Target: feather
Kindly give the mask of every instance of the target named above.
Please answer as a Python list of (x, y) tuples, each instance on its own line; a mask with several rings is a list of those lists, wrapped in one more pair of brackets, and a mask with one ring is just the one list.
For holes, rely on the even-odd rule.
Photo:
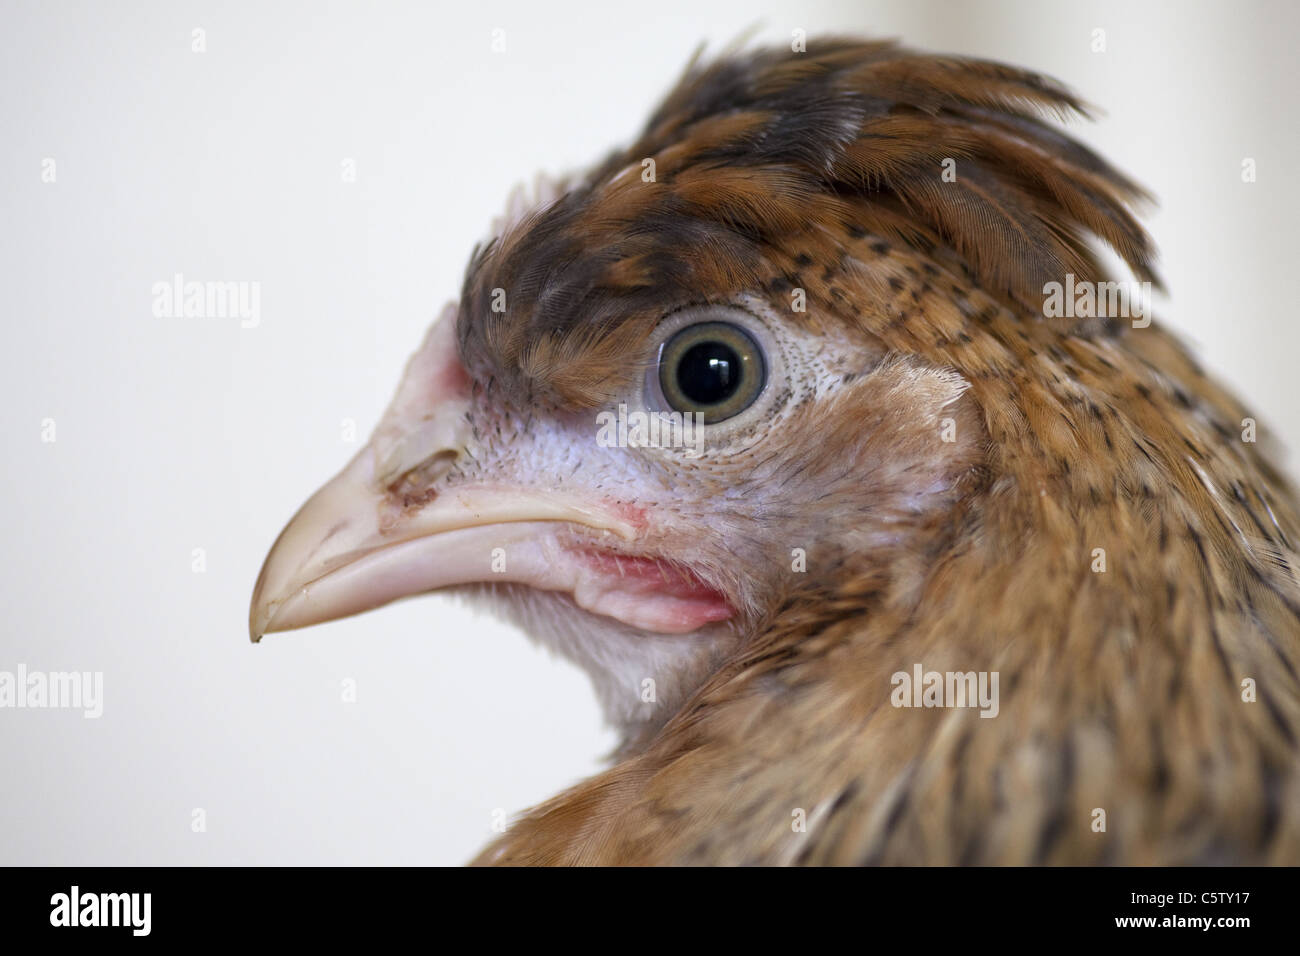
[[(692, 66), (631, 147), (612, 156), (557, 200), (522, 218), (472, 260), (461, 299), (460, 340), (468, 362), (491, 366), (504, 388), (555, 396), (577, 406), (599, 405), (627, 383), (620, 370), (639, 349), (664, 307), (663, 290), (715, 289), (721, 294), (753, 286), (763, 270), (762, 256), (797, 242), (810, 222), (836, 225), (852, 235), (876, 235), (928, 254), (953, 255), (974, 283), (1004, 301), (1041, 308), (1044, 284), (1071, 273), (1086, 282), (1106, 280), (1087, 243), (1090, 235), (1107, 243), (1145, 280), (1155, 280), (1151, 242), (1128, 208), (1147, 196), (1093, 153), (1038, 118), (1045, 112), (1062, 117), (1086, 111), (1082, 101), (1048, 78), (995, 63), (912, 53), (892, 43), (828, 40), (808, 55), (767, 50)], [(493, 313), (488, 306), (494, 290), (508, 290), (506, 314)], [(952, 181), (941, 176), (945, 159), (956, 164)], [(655, 163), (653, 182), (640, 175), (647, 161)]]

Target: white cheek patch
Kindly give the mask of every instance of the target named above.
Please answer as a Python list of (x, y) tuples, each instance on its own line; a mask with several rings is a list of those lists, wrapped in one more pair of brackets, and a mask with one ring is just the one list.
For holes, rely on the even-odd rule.
[[(499, 579), (568, 594), (580, 608), (650, 633), (684, 635), (735, 616), (725, 596), (691, 572), (656, 557), (637, 553), (638, 540), (629, 545), (583, 528), (558, 526), (543, 552), (518, 551), (520, 560), (509, 559)], [(471, 486), (484, 478), (505, 487), (542, 488), (588, 501), (592, 508), (624, 516), (635, 529), (653, 535), (661, 491), (647, 473), (645, 463), (621, 448), (602, 448), (597, 441), (596, 413), (585, 424), (580, 418), (562, 423), (547, 415), (525, 422), (513, 418), (487, 421), (481, 414), (476, 424), (481, 436), (491, 436), (479, 449), (481, 465), (470, 464), (449, 482), (450, 491), (460, 482)]]

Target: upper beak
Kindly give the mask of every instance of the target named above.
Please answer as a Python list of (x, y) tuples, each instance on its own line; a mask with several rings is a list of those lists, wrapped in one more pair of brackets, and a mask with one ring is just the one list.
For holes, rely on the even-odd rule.
[[(635, 531), (626, 521), (571, 496), (518, 488), (471, 485), (436, 494), (432, 487), (468, 448), (464, 386), (448, 363), (457, 362), (451, 330), (454, 316), (443, 315), (411, 362), (399, 392), (372, 439), (338, 475), (313, 495), (285, 527), (266, 558), (253, 593), (249, 619), (250, 637), (255, 641), (267, 633), (298, 628), (358, 613), (409, 595), (465, 583), (485, 581), (525, 581), (544, 584), (556, 573), (554, 531), (563, 523), (582, 525), (630, 541)], [(413, 478), (417, 482), (414, 495), (396, 489), (410, 489)]]

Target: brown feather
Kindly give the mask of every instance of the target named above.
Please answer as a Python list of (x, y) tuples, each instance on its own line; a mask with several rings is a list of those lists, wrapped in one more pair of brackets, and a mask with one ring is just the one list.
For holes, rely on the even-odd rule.
[[(564, 196), (477, 253), (466, 280), (458, 332), (470, 371), (514, 393), (584, 408), (607, 401), (636, 373), (649, 331), (674, 306), (750, 293), (818, 332), (838, 328), (878, 347), (883, 359), (868, 375), (848, 376), (832, 400), (797, 409), (781, 459), (755, 462), (753, 481), (786, 489), (797, 506), (801, 489), (852, 468), (847, 513), (890, 524), (897, 536), (863, 551), (833, 548), (810, 530), (817, 573), (764, 580), (771, 606), (747, 639), (666, 723), (629, 742), (616, 766), (526, 814), (479, 859), (491, 863), (1300, 863), (1300, 560), (1300, 517), (1293, 492), (1258, 445), (1240, 440), (1246, 410), (1199, 369), (1179, 342), (1158, 326), (1044, 322), (1040, 307), (1046, 279), (1103, 277), (1088, 241), (1106, 241), (1141, 278), (1154, 280), (1154, 249), (1131, 210), (1146, 194), (1038, 115), (1082, 112), (1083, 103), (1048, 79), (991, 63), (916, 55), (893, 44), (830, 39), (801, 54), (770, 50), (693, 65), (632, 146), (612, 156)], [(920, 661), (932, 670), (997, 670), (1004, 681), (1002, 715), (984, 722), (971, 710), (906, 711), (888, 706), (890, 675)], [(936, 443), (933, 431), (944, 415), (956, 419), (959, 442)], [(939, 491), (920, 503), (908, 495), (920, 475)], [(489, 312), (491, 289), (506, 289), (507, 313)], [(807, 313), (790, 313), (788, 293), (805, 289)], [(1107, 833), (1089, 827), (1095, 807), (1109, 812)], [(1257, 681), (1259, 702), (1242, 701), (1242, 679)], [(791, 831), (792, 810), (807, 811), (808, 832)], [(942, 182), (939, 165), (956, 158), (957, 182)], [(641, 180), (642, 159), (656, 160), (656, 181)], [(1108, 554), (1106, 574), (1091, 569), (1095, 548)]]
[[(939, 247), (957, 256), (976, 284), (1006, 301), (1038, 306), (1044, 282), (1072, 271), (1084, 282), (1105, 279), (1084, 239), (1089, 233), (1111, 244), (1142, 278), (1154, 279), (1152, 247), (1127, 207), (1146, 195), (1084, 147), (1035, 118), (1042, 110), (1064, 116), (1084, 110), (1081, 101), (1050, 80), (996, 63), (916, 55), (893, 44), (833, 41), (806, 55), (772, 50), (693, 67), (654, 115), (638, 142), (608, 159), (559, 201), (523, 221), (473, 258), (462, 297), (459, 340), (468, 362), (492, 369), (502, 385), (523, 394), (550, 394), (581, 407), (601, 403), (627, 382), (622, 370), (667, 306), (663, 292), (677, 290), (683, 302), (702, 288), (725, 293), (754, 283), (766, 247), (788, 244), (815, 222), (854, 235), (872, 233), (929, 254)], [(577, 329), (577, 342), (601, 343), (598, 352), (543, 343)], [(492, 314), (489, 305), (496, 288), (507, 292), (507, 313)], [(957, 161), (956, 183), (941, 181), (940, 165), (947, 157)], [(643, 160), (655, 161), (656, 181), (642, 181)], [(633, 282), (625, 281), (628, 260), (640, 263)], [(621, 353), (604, 345), (611, 335), (622, 343)]]

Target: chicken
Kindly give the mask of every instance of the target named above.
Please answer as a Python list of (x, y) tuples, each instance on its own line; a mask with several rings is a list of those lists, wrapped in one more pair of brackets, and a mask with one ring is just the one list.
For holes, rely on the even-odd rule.
[[(1048, 119), (1087, 112), (1077, 96), (1048, 78), (991, 62), (917, 54), (893, 43), (827, 38), (798, 51), (737, 49), (691, 65), (634, 143), (580, 176), (540, 185), (472, 255), (459, 299), (433, 324), (366, 447), (295, 515), (268, 555), (251, 602), (252, 638), (368, 610), (402, 597), (446, 588), (487, 604), (586, 670), (622, 742), (608, 770), (522, 815), (476, 861), (499, 864), (1097, 864), (1300, 863), (1300, 590), (1296, 496), (1256, 440), (1264, 430), (1148, 313), (1118, 316), (1102, 306), (1108, 278), (1093, 248), (1105, 242), (1141, 281), (1158, 286), (1152, 244), (1135, 217), (1144, 191)], [(1059, 288), (1097, 290), (1096, 309), (1049, 307)]]

